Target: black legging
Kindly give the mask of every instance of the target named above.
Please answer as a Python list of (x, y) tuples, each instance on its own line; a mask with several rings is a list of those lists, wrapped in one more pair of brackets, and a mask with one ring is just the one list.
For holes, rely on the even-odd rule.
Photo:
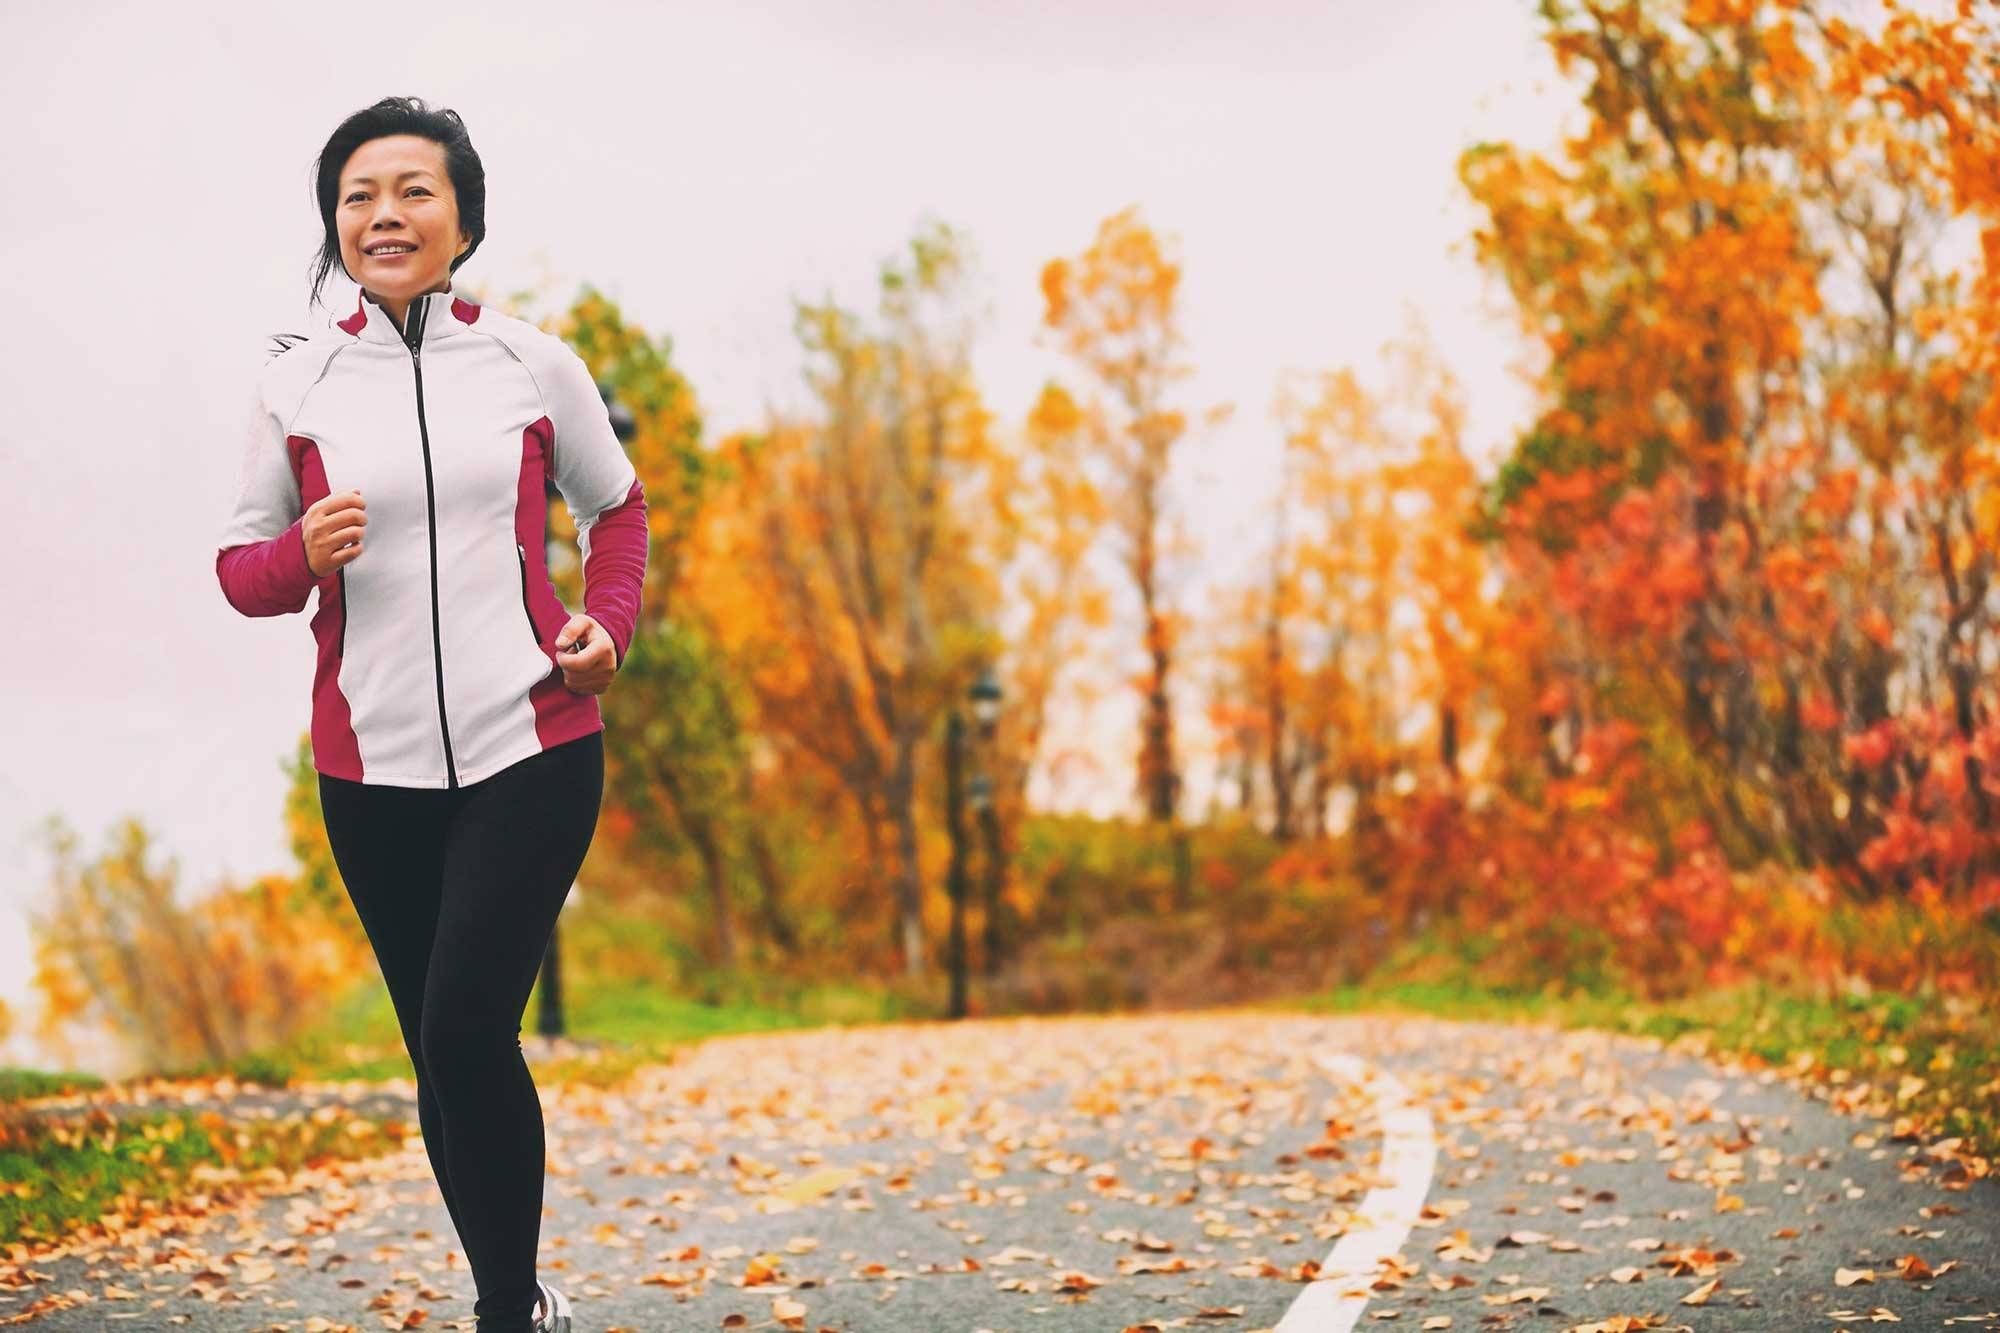
[(474, 1277), (481, 1333), (529, 1330), (537, 1298), (536, 1269), (545, 1164), (545, 1140), (540, 1101), (519, 1045), (520, 1021), (556, 920), (594, 834), (603, 788), (602, 731), (549, 748), (458, 790), (394, 787), (319, 775), (319, 791), (333, 856), (381, 968), (416, 1075), (419, 1118), (427, 1153)]

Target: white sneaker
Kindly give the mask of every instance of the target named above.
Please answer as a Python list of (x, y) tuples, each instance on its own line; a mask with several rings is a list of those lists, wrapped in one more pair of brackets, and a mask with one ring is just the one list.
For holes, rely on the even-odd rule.
[(562, 1292), (538, 1278), (537, 1283), (541, 1295), (536, 1314), (535, 1333), (572, 1333), (572, 1313), (570, 1303)]

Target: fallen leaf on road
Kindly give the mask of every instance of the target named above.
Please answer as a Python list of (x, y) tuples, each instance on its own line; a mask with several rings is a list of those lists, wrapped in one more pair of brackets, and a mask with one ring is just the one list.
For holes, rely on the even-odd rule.
[(1686, 1305), (1704, 1305), (1719, 1285), (1720, 1278), (1712, 1278), (1707, 1281), (1682, 1297), (1680, 1303)]
[(806, 1175), (772, 1192), (774, 1196), (795, 1203), (803, 1203), (830, 1193), (860, 1174), (853, 1168), (829, 1167)]

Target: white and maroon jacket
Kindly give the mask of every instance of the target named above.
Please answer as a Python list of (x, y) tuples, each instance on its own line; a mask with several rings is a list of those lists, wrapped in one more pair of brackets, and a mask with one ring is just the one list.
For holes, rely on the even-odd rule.
[[(475, 782), (542, 750), (604, 728), (596, 695), (567, 690), (552, 644), (570, 615), (548, 579), (545, 557), (546, 478), (552, 478), (576, 524), (583, 561), (584, 610), (609, 632), (621, 664), (636, 626), (648, 547), (644, 492), (584, 362), (559, 337), (447, 291), (426, 293), (410, 303), (403, 332), (365, 291), (352, 314), (272, 358), (262, 371), (234, 509), (219, 543), (216, 571), (227, 601), (246, 616), (302, 611), (309, 591), (318, 589), (310, 735), (316, 771), (355, 782), (451, 789)], [(323, 579), (305, 563), (302, 510), (331, 491), (360, 490), (367, 520), (362, 554)]]

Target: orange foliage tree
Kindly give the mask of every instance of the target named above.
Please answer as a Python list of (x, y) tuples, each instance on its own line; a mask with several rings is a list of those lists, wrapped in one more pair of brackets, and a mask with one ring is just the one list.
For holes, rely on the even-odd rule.
[(1090, 444), (1112, 527), (1120, 539), (1119, 558), (1139, 599), (1145, 666), (1138, 680), (1142, 704), (1138, 777), (1141, 800), (1149, 819), (1166, 824), (1175, 818), (1182, 779), (1175, 744), (1171, 683), (1181, 617), (1163, 568), (1171, 509), (1170, 471), (1175, 452), (1187, 434), (1187, 415), (1172, 403), (1172, 388), (1192, 371), (1183, 358), (1180, 303), (1181, 265), (1130, 206), (1102, 221), (1091, 245), (1077, 257), (1053, 259), (1042, 268), (1043, 322), (1083, 373), (1088, 390), (1044, 403), (1059, 413), (1070, 411), (1063, 401), (1081, 405), (1073, 420)]
[(1383, 349), (1391, 382), (1378, 394), (1349, 368), (1285, 380), (1276, 405), (1286, 433), (1268, 580), (1249, 597), (1223, 636), (1225, 675), (1241, 705), (1235, 733), (1270, 811), (1270, 827), (1280, 839), (1324, 835), (1330, 802), (1343, 794), (1351, 806), (1355, 847), (1367, 875), (1381, 881), (1397, 853), (1384, 842), (1384, 805), (1416, 790), (1458, 794), (1462, 755), (1473, 723), (1492, 715), (1500, 670), (1492, 661), (1498, 631), (1488, 583), (1493, 561), (1470, 533), (1481, 493), (1479, 477), (1462, 449), (1463, 396), (1419, 327)]
[[(810, 411), (775, 417), (764, 431), (723, 440), (717, 450), (727, 478), (705, 516), (699, 564), (708, 572), (691, 594), (754, 698), (756, 725), (781, 766), (798, 775), (816, 769), (850, 802), (848, 819), (830, 809), (819, 836), (828, 861), (862, 866), (839, 886), (851, 900), (831, 904), (844, 918), (888, 920), (906, 976), (921, 977), (926, 961), (922, 779), (944, 710), (960, 698), (978, 668), (997, 659), (995, 568), (1006, 539), (995, 497), (995, 480), (1005, 476), (970, 364), (971, 323), (963, 290), (971, 269), (964, 239), (947, 227), (933, 225), (881, 269), (879, 321), (873, 326), (833, 302), (799, 304), (796, 327), (809, 359)], [(842, 831), (856, 834), (848, 852), (839, 852)], [(883, 888), (896, 910), (878, 911)]]
[(107, 1032), (122, 1043), (130, 1060), (147, 1071), (203, 1066), (217, 1071), (237, 1058), (293, 1035), (321, 1013), (319, 1001), (363, 976), (370, 956), (365, 941), (292, 877), (267, 874), (246, 887), (227, 885), (185, 908), (175, 900), (176, 866), (153, 864), (153, 837), (138, 820), (121, 821), (106, 851), (93, 862), (81, 861), (77, 837), (58, 817), (44, 825), (56, 870), (47, 902), (29, 912), (37, 962), (33, 983), (43, 999), (38, 1036), (59, 1048), (70, 1049), (70, 1033), (79, 1026)]
[[(1538, 414), (1483, 486), (1456, 450), (1457, 411), (1448, 394), (1427, 391), (1428, 448), (1345, 373), (1288, 397), (1283, 539), (1228, 648), (1230, 733), (1265, 756), (1276, 832), (1315, 828), (1330, 791), (1352, 794), (1359, 869), (1406, 908), (1453, 902), (1480, 936), (1573, 950), (1586, 933), (1653, 985), (1767, 967), (1780, 940), (1812, 971), (1959, 984), (1994, 969), (1982, 922), (2000, 924), (1999, 729), (1992, 707), (1996, 404), (2000, 20), (1989, 5), (1924, 17), (1896, 7), (1867, 32), (1805, 0), (1542, 0), (1540, 22), (1561, 67), (1579, 78), (1587, 119), (1549, 156), (1486, 142), (1462, 154), (1459, 175), (1482, 214), (1474, 239), (1481, 260), (1505, 281), (1544, 366)], [(1888, 910), (1919, 914), (1916, 934), (1829, 924), (1839, 912), (1879, 924)]]
[[(696, 590), (709, 576), (694, 555), (704, 514), (723, 484), (726, 470), (705, 443), (698, 397), (674, 363), (672, 339), (649, 336), (600, 293), (587, 288), (562, 316), (556, 329), (634, 418), (628, 452), (648, 494), (649, 569), (640, 622), (617, 686), (605, 696), (606, 723), (622, 740), (607, 752), (607, 828), (628, 862), (645, 870), (633, 880), (652, 895), (673, 894), (684, 858), (703, 888), (713, 964), (726, 969), (747, 961), (765, 940), (785, 954), (800, 944), (768, 804), (758, 786), (748, 701)], [(556, 574), (571, 604), (581, 600), (580, 572), (573, 557)], [(562, 506), (552, 506), (553, 529), (564, 536), (573, 532)], [(754, 901), (740, 901), (739, 882), (756, 886)], [(752, 908), (748, 931), (740, 917)]]
[[(1806, 3), (1689, 3), (1668, 5), (1545, 4), (1543, 14), (1559, 62), (1588, 76), (1589, 123), (1556, 163), (1493, 144), (1466, 153), (1461, 174), (1487, 216), (1476, 237), (1483, 257), (1508, 280), (1528, 329), (1548, 350), (1549, 403), (1499, 479), (1497, 516), (1523, 577), (1546, 590), (1597, 646), (1581, 677), (1566, 679), (1592, 722), (1616, 716), (1639, 725), (1656, 763), (1653, 801), (1670, 815), (1713, 825), (1736, 861), (1792, 856), (1836, 868), (1869, 892), (1947, 890), (1983, 901), (1995, 876), (1974, 664), (1991, 656), (1986, 593), (1991, 546), (1976, 522), (1977, 405), (1990, 384), (1951, 371), (1948, 330), (1970, 318), (1960, 283), (1934, 245), (1942, 227), (1942, 127), (1913, 120), (1877, 80), (1872, 96), (1854, 36)], [(1966, 855), (1911, 862), (1880, 843), (1933, 771), (1955, 770)]]

